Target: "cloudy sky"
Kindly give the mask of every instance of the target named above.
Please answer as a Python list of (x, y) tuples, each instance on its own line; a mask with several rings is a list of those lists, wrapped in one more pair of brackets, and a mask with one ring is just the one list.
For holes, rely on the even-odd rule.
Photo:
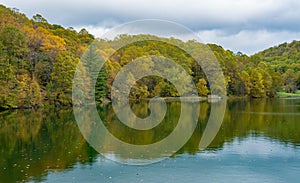
[(230, 49), (236, 52), (241, 51), (248, 54), (252, 54), (258, 51), (283, 42), (289, 42), (293, 40), (300, 40), (300, 0), (150, 0), (145, 1), (137, 0), (32, 0), (0, 0), (0, 3), (8, 7), (17, 8), (31, 18), (36, 13), (42, 14), (50, 23), (61, 24), (67, 27), (73, 27), (77, 29), (85, 26), (93, 35), (100, 36), (113, 27), (126, 22), (142, 19), (162, 19), (176, 22), (187, 27), (196, 33), (205, 42), (220, 44), (226, 49)]

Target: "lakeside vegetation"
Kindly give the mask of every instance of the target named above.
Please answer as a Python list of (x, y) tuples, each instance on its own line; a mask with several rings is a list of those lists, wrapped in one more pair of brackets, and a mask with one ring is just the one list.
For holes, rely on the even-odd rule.
[[(179, 64), (191, 75), (200, 96), (206, 96), (210, 94), (208, 81), (203, 71), (191, 56), (178, 48), (160, 41), (143, 41), (130, 44), (123, 48), (117, 50), (117, 45), (135, 37), (151, 37), (151, 35), (138, 35), (134, 36), (122, 35), (112, 40), (97, 40), (101, 45), (101, 53), (97, 47), (89, 46), (92, 42), (98, 42), (94, 37), (83, 28), (78, 32), (71, 27), (65, 28), (59, 25), (48, 23), (46, 19), (37, 13), (31, 20), (16, 9), (9, 9), (0, 5), (0, 109), (31, 107), (36, 107), (44, 105), (72, 105), (72, 85), (77, 63), (81, 68), (81, 72), (87, 72), (93, 69), (94, 65), (90, 64), (92, 60), (100, 54), (109, 54), (113, 53), (106, 62), (105, 66), (97, 75), (98, 77), (95, 88), (96, 101), (101, 102), (104, 98), (111, 99), (110, 93), (114, 77), (123, 66), (135, 59), (145, 55), (159, 55), (167, 57)], [(284, 92), (294, 96), (300, 86), (300, 41), (294, 41), (290, 43), (285, 43), (268, 49), (251, 56), (239, 52), (235, 53), (214, 44), (208, 44), (221, 66), (226, 80), (227, 94), (231, 96), (247, 96), (255, 98), (285, 96)], [(134, 99), (149, 98), (157, 96), (166, 97), (176, 97), (180, 95), (171, 83), (160, 77), (145, 77), (137, 82), (131, 90), (130, 97)], [(205, 45), (195, 41), (184, 42), (173, 38), (161, 38), (161, 40), (167, 39), (171, 42), (175, 42), (192, 52), (196, 52)], [(174, 75), (171, 67), (162, 71), (169, 73), (174, 78), (185, 82), (186, 78), (182, 75)], [(94, 76), (90, 75), (80, 80), (85, 83), (91, 83)], [(151, 60), (141, 68), (141, 72), (151, 68)], [(193, 95), (192, 91), (185, 91), (186, 96)]]
[(279, 92), (275, 93), (278, 95), (276, 96), (282, 98), (289, 97), (300, 97), (300, 91), (299, 90), (294, 93)]

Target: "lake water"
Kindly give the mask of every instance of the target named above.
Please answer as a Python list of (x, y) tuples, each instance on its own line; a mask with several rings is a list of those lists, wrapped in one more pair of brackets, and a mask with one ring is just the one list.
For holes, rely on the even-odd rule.
[[(58, 109), (20, 110), (0, 112), (0, 182), (111, 182), (273, 182), (299, 182), (300, 176), (300, 99), (291, 99), (228, 100), (223, 122), (217, 135), (207, 149), (200, 151), (198, 147), (203, 132), (206, 126), (210, 113), (211, 103), (201, 102), (199, 119), (194, 133), (185, 145), (171, 157), (159, 162), (147, 165), (137, 166), (122, 164), (106, 159), (92, 148), (83, 137), (76, 123), (72, 109)], [(166, 117), (159, 127), (142, 134), (122, 126), (116, 117), (111, 106), (99, 107), (99, 113), (109, 131), (124, 142), (136, 144), (150, 144), (164, 139), (176, 126), (181, 106), (179, 102), (174, 101), (167, 103), (168, 110)], [(147, 103), (132, 104), (132, 110), (140, 117), (149, 115)], [(115, 152), (110, 152), (113, 156)]]

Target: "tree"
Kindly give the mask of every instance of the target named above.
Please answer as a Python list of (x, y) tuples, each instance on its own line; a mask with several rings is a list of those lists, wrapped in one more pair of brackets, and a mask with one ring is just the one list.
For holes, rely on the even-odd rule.
[(67, 51), (63, 52), (60, 52), (57, 56), (56, 60), (53, 64), (53, 71), (51, 74), (51, 81), (52, 79), (53, 86), (47, 86), (54, 89), (54, 91), (51, 95), (55, 101), (56, 101), (63, 105), (71, 104), (71, 99), (72, 87), (74, 76), (75, 70), (76, 72), (76, 67), (80, 59), (76, 58), (75, 58), (73, 54)]
[(90, 92), (94, 92), (95, 96), (95, 100), (99, 102), (102, 101), (103, 97), (105, 97), (107, 93), (107, 82), (108, 74), (106, 68), (107, 67), (105, 63), (104, 62), (103, 58), (100, 54), (97, 49), (97, 47), (95, 44), (91, 44), (82, 57), (82, 61), (85, 68), (86, 68), (87, 74), (90, 78), (91, 83), (90, 84), (90, 85), (94, 85), (95, 90)]
[(90, 95), (90, 87), (91, 89), (90, 83), (91, 85), (90, 76), (89, 78), (86, 72), (86, 68), (83, 66), (82, 62), (79, 62), (77, 66), (76, 74), (74, 77), (73, 90), (72, 95), (74, 100), (72, 102), (73, 105), (85, 105), (90, 103), (91, 96)]
[(58, 54), (58, 53), (66, 51), (66, 44), (64, 39), (58, 36), (52, 34), (47, 30), (43, 28), (40, 28), (41, 33), (42, 31), (43, 37), (42, 42), (40, 47), (40, 51), (46, 53), (51, 61), (55, 61), (54, 60)]
[(40, 85), (45, 87), (51, 80), (52, 66), (50, 62), (45, 61), (41, 61), (39, 62), (35, 65), (34, 74), (36, 78)]
[(250, 76), (251, 88), (250, 93), (252, 97), (256, 98), (260, 98), (265, 96), (266, 92), (265, 91), (263, 77), (261, 73), (260, 73), (258, 69), (254, 69), (254, 71), (253, 69)]
[(92, 35), (84, 28), (83, 28), (79, 31), (78, 35), (79, 34), (78, 36), (81, 42), (81, 43), (85, 43), (86, 44), (90, 43), (95, 39), (93, 35)]
[(251, 90), (250, 86), (251, 88), (250, 78), (249, 74), (245, 71), (243, 71), (239, 74), (239, 78), (240, 78), (237, 88), (238, 86), (238, 94), (245, 95), (249, 95), (250, 93), (250, 88)]
[(148, 87), (146, 85), (140, 86), (134, 85), (131, 89), (130, 94), (132, 95), (130, 96), (137, 100), (140, 100), (141, 98), (145, 98), (149, 97), (149, 93), (150, 94), (148, 90)]
[(208, 88), (207, 87), (207, 83), (205, 79), (203, 78), (201, 78), (196, 85), (199, 95), (204, 96), (206, 96), (209, 92)]
[(299, 91), (300, 87), (300, 71), (298, 71), (297, 74), (297, 88)]
[(19, 70), (21, 68), (24, 66), (24, 62), (23, 58), (24, 54), (28, 50), (26, 46), (26, 39), (23, 33), (16, 27), (11, 25), (6, 25), (0, 32), (0, 38), (1, 52), (7, 56), (8, 57), (6, 57), (9, 63), (10, 64)]
[(284, 85), (284, 89), (286, 92), (293, 93), (296, 91), (297, 87), (297, 77), (295, 73), (294, 74), (294, 70), (290, 69), (288, 69), (283, 75)]
[(15, 69), (11, 66), (13, 65), (9, 64), (7, 59), (0, 53), (0, 108), (13, 108), (17, 107), (16, 100), (17, 93), (16, 92), (14, 89), (16, 86), (17, 81), (15, 75)]
[(16, 86), (17, 92), (17, 106), (20, 107), (31, 107), (40, 106), (41, 104), (42, 99), (40, 91), (40, 88), (38, 84), (35, 80), (32, 80), (28, 72), (24, 70), (22, 70), (20, 74), (17, 77), (17, 88)]
[(39, 14), (37, 14), (33, 16), (33, 20), (36, 22), (41, 23), (48, 23), (46, 19), (41, 15)]
[(47, 60), (47, 58), (46, 54), (40, 51), (43, 41), (45, 36), (40, 27), (36, 28), (31, 27), (27, 26), (22, 27), (22, 31), (24, 34), (27, 40), (27, 46), (29, 50), (27, 54), (26, 55), (26, 59), (28, 59), (28, 68), (31, 73), (32, 77), (34, 76), (36, 65), (39, 61), (43, 61)]

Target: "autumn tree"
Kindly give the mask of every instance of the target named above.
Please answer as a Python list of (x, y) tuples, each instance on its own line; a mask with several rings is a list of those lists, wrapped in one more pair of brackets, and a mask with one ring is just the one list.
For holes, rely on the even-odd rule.
[(260, 73), (258, 69), (254, 69), (253, 71), (252, 69), (250, 76), (251, 88), (250, 93), (252, 97), (256, 98), (260, 98), (265, 96), (266, 94), (264, 84), (263, 77), (261, 73)]
[(208, 96), (206, 95), (210, 92), (209, 91), (207, 87), (207, 83), (205, 79), (203, 78), (201, 78), (196, 85), (198, 92), (200, 96)]

